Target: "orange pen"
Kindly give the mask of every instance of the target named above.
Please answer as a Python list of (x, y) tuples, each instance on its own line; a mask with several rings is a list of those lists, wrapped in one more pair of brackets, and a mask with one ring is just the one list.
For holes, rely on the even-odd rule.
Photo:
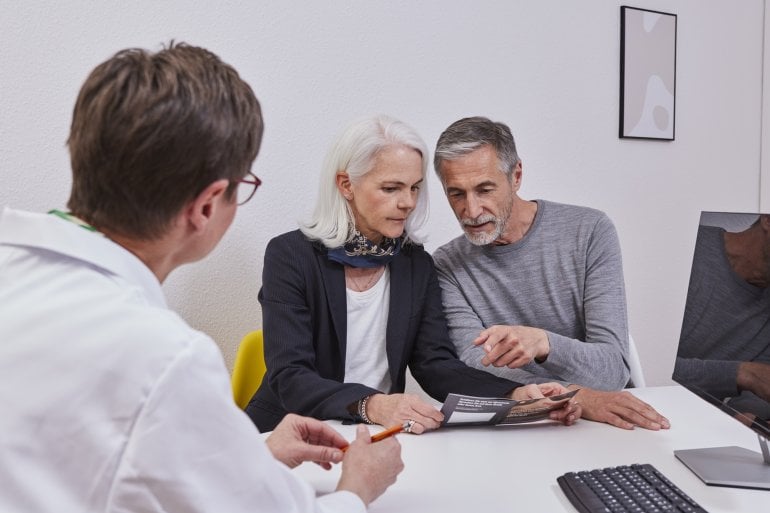
[[(400, 425), (396, 425), (375, 434), (371, 436), (371, 443), (377, 442), (401, 432), (406, 428), (407, 423)], [(342, 452), (346, 451), (349, 445), (341, 448)]]

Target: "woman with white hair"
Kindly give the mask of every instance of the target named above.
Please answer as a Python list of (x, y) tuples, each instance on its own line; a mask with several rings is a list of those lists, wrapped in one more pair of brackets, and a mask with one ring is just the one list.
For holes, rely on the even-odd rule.
[[(410, 126), (386, 116), (377, 116), (354, 123), (342, 133), (327, 156), (322, 172), (319, 196), (312, 220), (300, 229), (274, 238), (266, 247), (260, 302), (262, 306), (267, 376), (245, 410), (261, 431), (272, 430), (286, 413), (297, 413), (322, 419), (337, 419), (390, 426), (404, 423), (413, 434), (437, 428), (443, 419), (441, 412), (415, 395), (404, 394), (406, 367), (429, 395), (442, 402), (450, 392), (481, 396), (542, 397), (567, 390), (555, 383), (525, 386), (467, 366), (459, 360), (448, 337), (437, 278), (431, 259), (416, 234), (427, 218), (427, 191), (425, 182), (429, 156), (425, 143)], [(570, 425), (581, 414), (577, 405), (569, 403), (551, 417)]]

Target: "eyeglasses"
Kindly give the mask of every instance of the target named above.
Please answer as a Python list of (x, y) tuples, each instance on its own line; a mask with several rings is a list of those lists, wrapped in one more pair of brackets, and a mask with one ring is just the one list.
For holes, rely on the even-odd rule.
[(243, 178), (238, 181), (237, 194), (237, 205), (241, 206), (246, 203), (252, 198), (262, 182), (259, 178), (250, 171), (249, 171), (246, 177)]

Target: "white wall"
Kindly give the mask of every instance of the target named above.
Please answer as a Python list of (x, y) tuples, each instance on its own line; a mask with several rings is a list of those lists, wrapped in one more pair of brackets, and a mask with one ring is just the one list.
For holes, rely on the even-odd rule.
[(770, 14), (767, 7), (768, 0), (764, 0), (765, 4), (764, 22), (765, 28), (764, 32), (765, 36), (763, 45), (764, 49), (762, 60), (763, 69), (762, 74), (762, 141), (760, 149), (761, 159), (761, 174), (759, 182), (759, 188), (760, 192), (759, 199), (760, 210), (763, 212), (770, 212)]
[[(89, 70), (116, 51), (127, 46), (155, 47), (172, 38), (207, 47), (235, 66), (253, 86), (264, 107), (267, 134), (254, 170), (265, 183), (251, 203), (242, 208), (231, 231), (209, 259), (175, 272), (164, 286), (172, 306), (194, 325), (214, 336), (230, 363), (241, 335), (262, 324), (257, 296), (260, 283), (263, 250), (270, 237), (294, 228), (313, 206), (320, 162), (334, 134), (352, 119), (377, 112), (389, 113), (417, 127), (431, 148), (442, 129), (461, 116), (481, 114), (507, 122), (515, 132), (524, 164), (523, 196), (588, 205), (605, 210), (616, 222), (623, 247), (631, 323), (649, 385), (669, 383), (683, 309), (696, 226), (701, 210), (756, 210), (759, 205), (764, 7), (762, 0), (638, 0), (634, 5), (678, 14), (676, 142), (618, 140), (619, 1), (463, 1), (209, 2), (205, 1), (131, 2), (0, 2), (0, 203), (37, 211), (65, 205), (70, 182), (65, 144), (73, 101)], [(431, 177), (430, 251), (459, 232), (435, 179)]]

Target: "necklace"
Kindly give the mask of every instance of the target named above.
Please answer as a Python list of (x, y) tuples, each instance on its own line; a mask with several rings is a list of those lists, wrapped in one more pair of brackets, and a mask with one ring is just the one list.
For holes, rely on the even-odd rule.
[[(356, 292), (363, 292), (370, 289), (376, 281), (382, 274), (384, 270), (384, 266), (381, 266), (373, 269), (368, 279), (363, 280), (359, 280), (360, 276), (356, 277), (353, 276), (354, 269), (357, 271), (360, 269), (347, 267), (345, 268), (346, 281), (347, 287)], [(368, 271), (372, 268), (362, 268), (362, 270)]]

